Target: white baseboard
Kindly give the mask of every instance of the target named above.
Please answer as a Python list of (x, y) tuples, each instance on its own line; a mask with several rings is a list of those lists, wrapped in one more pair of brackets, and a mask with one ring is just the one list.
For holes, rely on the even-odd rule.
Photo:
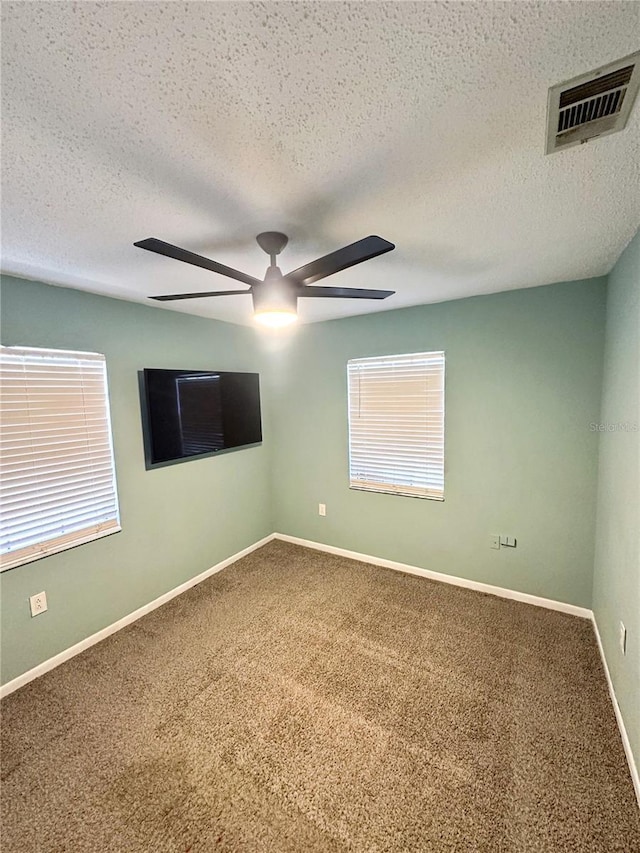
[(160, 607), (179, 595), (257, 549), (261, 547), (274, 538), (274, 534), (270, 534), (217, 564), (122, 618), (13, 679), (0, 687), (0, 698), (6, 696), (35, 679), (58, 666), (92, 646), (152, 611)]
[(461, 587), (562, 612), (583, 618), (592, 619), (592, 611), (589, 609), (496, 586), (417, 567), (394, 561), (360, 553), (284, 534), (275, 533), (274, 538), (355, 560), (415, 575)]
[(640, 807), (640, 777), (622, 715), (617, 699), (608, 666), (600, 634), (594, 613), (592, 619), (595, 634), (608, 685), (609, 692), (621, 737), (639, 807)]

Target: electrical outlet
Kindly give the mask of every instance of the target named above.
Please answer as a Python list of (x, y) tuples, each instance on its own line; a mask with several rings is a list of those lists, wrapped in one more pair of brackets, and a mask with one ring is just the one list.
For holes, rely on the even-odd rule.
[(507, 547), (516, 547), (516, 539), (517, 538), (505, 535), (500, 535), (500, 545)]
[(48, 610), (46, 595), (44, 591), (34, 595), (29, 598), (31, 614), (32, 617), (36, 616)]
[(500, 548), (500, 536), (498, 535), (491, 535), (490, 538), (490, 548), (493, 549), (499, 550)]
[(621, 652), (624, 656), (626, 653), (626, 648), (627, 630), (623, 622), (620, 620), (619, 627), (619, 644)]
[(325, 517), (326, 515), (326, 504), (322, 503), (319, 503), (318, 508), (318, 512), (320, 516)]

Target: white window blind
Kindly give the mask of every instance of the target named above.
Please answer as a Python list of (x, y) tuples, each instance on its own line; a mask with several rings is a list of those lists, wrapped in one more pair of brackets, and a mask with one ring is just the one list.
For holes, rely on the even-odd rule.
[(351, 488), (444, 500), (444, 351), (349, 360), (348, 365), (350, 482)]
[(0, 355), (0, 569), (5, 570), (120, 530), (109, 411), (105, 358), (101, 354), (12, 347), (1, 347)]

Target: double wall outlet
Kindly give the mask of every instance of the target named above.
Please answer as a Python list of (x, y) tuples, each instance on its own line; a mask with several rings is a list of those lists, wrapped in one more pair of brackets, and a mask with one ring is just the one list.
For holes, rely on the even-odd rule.
[(43, 592), (30, 596), (29, 600), (31, 615), (33, 617), (39, 615), (47, 610), (48, 608), (46, 596), (46, 592), (42, 591)]

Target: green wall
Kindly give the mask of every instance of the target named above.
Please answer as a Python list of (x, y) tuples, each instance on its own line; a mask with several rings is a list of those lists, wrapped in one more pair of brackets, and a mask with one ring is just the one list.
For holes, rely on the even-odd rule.
[[(3, 343), (95, 350), (107, 355), (122, 532), (2, 574), (2, 680), (8, 681), (275, 530), (313, 540), (586, 607), (591, 607), (598, 435), (589, 425), (599, 419), (604, 339), (605, 279), (560, 284), (305, 326), (288, 336), (260, 337), (251, 329), (23, 280), (2, 279)], [(446, 351), (446, 498), (444, 503), (348, 490), (346, 364), (348, 358), (432, 349)], [(146, 472), (144, 465), (137, 372), (144, 367), (210, 367), (261, 372), (265, 445)], [(29, 616), (27, 596), (46, 589), (50, 611), (34, 620)], [(492, 532), (517, 536), (518, 548), (493, 551), (488, 546)], [(317, 502), (327, 503), (327, 518), (317, 516)]]
[[(271, 376), (274, 420), (275, 527), (279, 532), (590, 608), (593, 566), (598, 435), (589, 428), (599, 417), (605, 317), (605, 279), (591, 279), (315, 324), (301, 329), (288, 346), (272, 356)], [(446, 399), (445, 502), (349, 490), (348, 483), (346, 365), (349, 358), (444, 349), (446, 353)], [(517, 536), (517, 549), (490, 550), (489, 536), (493, 533)], [(318, 502), (327, 503), (327, 518), (318, 516)]]
[[(606, 430), (600, 433), (598, 502), (593, 607), (614, 687), (636, 762), (640, 765), (640, 431), (640, 273), (640, 231), (617, 263), (608, 280), (607, 315), (602, 407), (599, 421)], [(618, 644), (619, 621), (627, 627), (627, 651), (623, 657)]]
[[(37, 283), (4, 277), (2, 281), (2, 343), (96, 351), (106, 354), (122, 532), (4, 573), (0, 576), (1, 612), (2, 682), (6, 682), (272, 532), (269, 495), (268, 430), (263, 445), (149, 471), (145, 471), (137, 372), (144, 367), (228, 369), (260, 372), (263, 362), (257, 347), (257, 337), (251, 329)], [(27, 597), (42, 590), (47, 592), (49, 612), (31, 619)]]

